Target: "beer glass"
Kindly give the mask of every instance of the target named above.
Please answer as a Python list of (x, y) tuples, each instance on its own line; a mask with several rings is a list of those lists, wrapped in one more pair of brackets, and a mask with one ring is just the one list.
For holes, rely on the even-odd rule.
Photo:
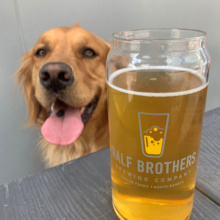
[(107, 61), (107, 79), (111, 162), (112, 196), (114, 209), (119, 218), (133, 220), (137, 219), (162, 220), (180, 220), (189, 219), (192, 210), (200, 143), (208, 82), (210, 59), (206, 47), (206, 33), (202, 31), (182, 29), (148, 29), (120, 32), (112, 35), (111, 48)]

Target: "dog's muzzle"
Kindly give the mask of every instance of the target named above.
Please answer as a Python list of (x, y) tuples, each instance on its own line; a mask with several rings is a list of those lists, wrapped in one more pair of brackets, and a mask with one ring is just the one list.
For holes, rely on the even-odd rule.
[(51, 90), (54, 92), (57, 92), (61, 90), (66, 88), (66, 87), (71, 85), (74, 81), (73, 71), (72, 70), (67, 64), (63, 63), (46, 63), (41, 69), (39, 73), (39, 76), (40, 82), (46, 89)]

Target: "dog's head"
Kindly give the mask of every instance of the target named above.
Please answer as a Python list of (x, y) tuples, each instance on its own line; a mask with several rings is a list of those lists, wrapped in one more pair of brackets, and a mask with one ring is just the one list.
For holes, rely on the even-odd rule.
[(106, 60), (110, 47), (107, 43), (97, 36), (78, 26), (73, 27), (60, 27), (49, 30), (42, 34), (35, 46), (28, 52), (24, 55), (22, 65), (17, 72), (17, 76), (18, 80), (24, 89), (29, 113), (29, 124), (36, 123), (42, 125), (42, 132), (45, 138), (53, 144), (66, 145), (73, 143), (81, 133), (86, 125), (95, 114), (100, 114), (101, 109), (100, 102), (106, 91)]

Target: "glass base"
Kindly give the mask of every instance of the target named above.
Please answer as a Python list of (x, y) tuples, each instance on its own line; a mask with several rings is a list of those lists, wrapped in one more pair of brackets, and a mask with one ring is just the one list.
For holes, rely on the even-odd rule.
[[(125, 218), (118, 212), (118, 211), (116, 207), (115, 207), (113, 203), (113, 207), (116, 214), (120, 220), (129, 220)], [(189, 215), (185, 220), (189, 220), (191, 215), (191, 211)]]
[(116, 214), (119, 218), (121, 220), (125, 220), (127, 219), (123, 217), (118, 211), (114, 205), (113, 203), (113, 207)]

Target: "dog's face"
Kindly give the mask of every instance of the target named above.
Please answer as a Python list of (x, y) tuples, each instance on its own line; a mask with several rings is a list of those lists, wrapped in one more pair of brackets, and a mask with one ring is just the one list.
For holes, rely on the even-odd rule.
[[(67, 145), (74, 141), (80, 134), (86, 125), (94, 114), (100, 114), (101, 108), (99, 105), (100, 101), (105, 94), (106, 86), (106, 76), (105, 72), (106, 60), (110, 47), (107, 43), (98, 37), (82, 28), (77, 26), (72, 28), (66, 27), (54, 28), (42, 34), (35, 46), (24, 57), (23, 64), (17, 73), (19, 82), (20, 80), (24, 88), (30, 116), (30, 123), (36, 122), (43, 123), (42, 132), (46, 139), (53, 144)], [(76, 129), (75, 133), (69, 131)], [(61, 133), (64, 137), (60, 140)], [(75, 136), (72, 140), (69, 136)], [(66, 142), (64, 139), (70, 139)]]

